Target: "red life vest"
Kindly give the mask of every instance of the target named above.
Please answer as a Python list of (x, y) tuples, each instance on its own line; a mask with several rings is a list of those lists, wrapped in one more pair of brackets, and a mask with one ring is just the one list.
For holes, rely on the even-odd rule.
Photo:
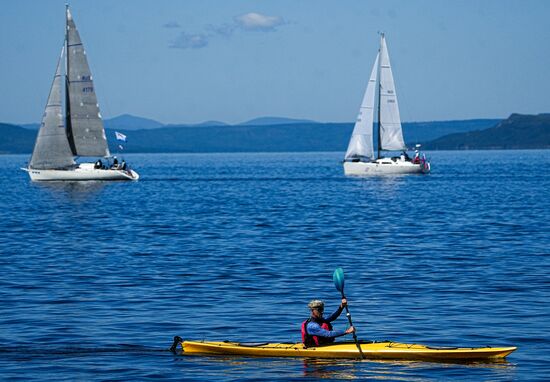
[[(311, 323), (311, 317), (303, 322), (301, 327), (302, 341), (305, 347), (314, 347), (333, 342), (335, 338), (330, 338), (310, 335), (307, 331), (307, 326), (310, 321)], [(324, 329), (331, 331), (333, 330), (331, 323), (323, 320), (318, 320), (322, 322), (320, 326)]]

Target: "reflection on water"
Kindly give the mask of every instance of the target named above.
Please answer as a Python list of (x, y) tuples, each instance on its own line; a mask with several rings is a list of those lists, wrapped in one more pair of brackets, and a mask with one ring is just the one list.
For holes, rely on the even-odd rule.
[[(496, 370), (500, 378), (513, 377), (516, 366), (506, 361), (462, 363), (405, 361), (373, 360), (340, 360), (318, 359), (303, 359), (303, 376), (312, 377), (318, 379), (363, 379), (367, 378), (378, 379), (401, 380), (425, 380), (425, 378), (414, 378), (427, 371), (437, 369), (439, 372), (446, 369), (452, 373), (462, 373), (467, 376), (468, 369), (477, 368)], [(426, 373), (427, 378), (430, 373)]]
[(303, 375), (307, 377), (312, 377), (318, 379), (358, 379), (357, 370), (355, 370), (355, 365), (362, 361), (354, 360), (336, 360), (314, 359), (303, 359)]
[(80, 202), (99, 197), (106, 186), (113, 182), (97, 181), (77, 181), (73, 182), (63, 181), (52, 181), (50, 182), (32, 182), (33, 186), (49, 192), (55, 199), (62, 199), (75, 202)]
[(405, 187), (411, 183), (420, 183), (429, 180), (430, 175), (416, 174), (409, 175), (395, 174), (395, 175), (361, 177), (349, 177), (345, 180), (352, 182), (360, 183), (361, 187), (360, 191), (363, 196), (368, 196), (374, 198), (392, 198), (402, 193), (404, 187)]
[(514, 379), (516, 371), (515, 365), (508, 363), (480, 363), (462, 364), (409, 361), (364, 360), (297, 358), (269, 358), (234, 356), (188, 355), (182, 354), (175, 357), (175, 361), (185, 361), (185, 370), (200, 370), (202, 379), (207, 380), (221, 379), (240, 380), (255, 375), (260, 371), (265, 380), (276, 381), (282, 381), (306, 378), (308, 380), (377, 380), (408, 381), (443, 380), (449, 379), (468, 380), (468, 376), (485, 377), (473, 379), (488, 379), (496, 381), (501, 380), (505, 381)]

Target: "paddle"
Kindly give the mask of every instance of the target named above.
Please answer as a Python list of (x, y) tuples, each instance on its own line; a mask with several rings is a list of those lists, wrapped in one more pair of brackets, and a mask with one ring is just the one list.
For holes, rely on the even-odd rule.
[[(345, 298), (344, 291), (344, 272), (342, 268), (337, 268), (334, 272), (333, 279), (336, 289), (341, 292), (341, 295), (343, 299)], [(359, 345), (357, 337), (355, 331), (352, 334), (355, 343), (360, 353), (361, 359), (365, 358), (360, 345)], [(350, 326), (353, 326), (351, 315), (348, 308), (347, 303), (345, 307), (346, 311), (346, 315), (348, 319)]]

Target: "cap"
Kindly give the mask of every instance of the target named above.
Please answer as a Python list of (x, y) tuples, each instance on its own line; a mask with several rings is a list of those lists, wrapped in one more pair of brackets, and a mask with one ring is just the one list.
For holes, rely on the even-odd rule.
[(309, 302), (308, 307), (313, 310), (314, 309), (323, 309), (324, 307), (324, 302), (320, 300), (313, 300)]

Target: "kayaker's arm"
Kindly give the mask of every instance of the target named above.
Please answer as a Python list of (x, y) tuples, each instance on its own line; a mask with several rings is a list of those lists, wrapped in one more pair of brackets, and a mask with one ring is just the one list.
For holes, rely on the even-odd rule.
[(307, 333), (312, 336), (324, 337), (331, 338), (342, 336), (346, 334), (346, 330), (334, 330), (330, 331), (323, 328), (318, 324), (314, 322), (309, 322), (307, 326)]
[(335, 312), (331, 314), (327, 319), (326, 317), (326, 321), (331, 322), (337, 319), (340, 315), (347, 304), (347, 299), (343, 298), (341, 304)]

